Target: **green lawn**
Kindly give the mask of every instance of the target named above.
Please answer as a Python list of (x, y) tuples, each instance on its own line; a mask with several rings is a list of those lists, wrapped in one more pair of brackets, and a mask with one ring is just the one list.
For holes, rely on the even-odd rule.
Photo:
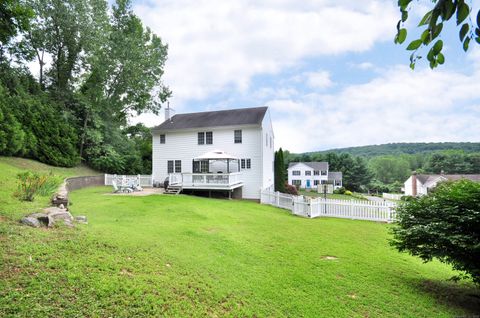
[[(368, 199), (352, 196), (353, 195), (337, 194), (327, 194), (327, 199), (331, 199), (348, 200), (366, 200)], [(301, 195), (315, 197), (319, 197), (323, 198), (324, 194), (313, 190), (311, 191), (299, 190), (299, 194)]]
[(64, 178), (75, 176), (90, 175), (98, 175), (99, 173), (83, 165), (75, 168), (66, 168), (54, 167), (40, 163), (36, 161), (27, 159), (11, 157), (4, 157), (0, 156), (0, 218), (17, 219), (31, 211), (47, 206), (51, 198), (50, 196), (41, 197), (37, 197), (34, 202), (20, 202), (12, 195), (17, 186), (16, 175), (21, 172), (27, 170), (42, 173), (51, 173), (57, 176)]
[[(444, 317), (472, 315), (480, 310), (478, 291), (469, 282), (455, 283), (446, 280), (454, 274), (447, 266), (436, 262), (423, 265), (418, 259), (397, 252), (387, 245), (389, 224), (327, 218), (307, 219), (292, 216), (288, 211), (252, 202), (220, 200), (195, 197), (162, 195), (137, 197), (107, 195), (112, 189), (100, 187), (71, 192), (72, 214), (87, 214), (90, 223), (71, 229), (61, 227), (49, 230), (28, 228), (13, 221), (14, 212), (2, 211), (6, 217), (0, 219), (0, 317), (157, 317), (161, 316), (230, 317)], [(329, 260), (325, 256), (333, 256), (339, 259)], [(29, 209), (18, 205), (25, 213)], [(0, 192), (2, 198), (8, 191)]]

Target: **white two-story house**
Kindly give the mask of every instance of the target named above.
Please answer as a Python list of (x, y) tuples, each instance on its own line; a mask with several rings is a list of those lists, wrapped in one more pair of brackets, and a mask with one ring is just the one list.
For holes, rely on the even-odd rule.
[(274, 182), (274, 135), (268, 107), (238, 109), (180, 114), (169, 117), (166, 111), (166, 121), (152, 129), (152, 174), (154, 183), (162, 183), (168, 178), (170, 184), (183, 190), (196, 191), (224, 191), (237, 198), (260, 199), (260, 190), (273, 188)]
[(342, 187), (342, 172), (335, 172), (329, 171), (329, 166), (328, 162), (291, 162), (287, 170), (288, 172), (288, 183), (303, 189), (318, 188), (318, 185), (325, 184), (332, 184), (334, 189)]

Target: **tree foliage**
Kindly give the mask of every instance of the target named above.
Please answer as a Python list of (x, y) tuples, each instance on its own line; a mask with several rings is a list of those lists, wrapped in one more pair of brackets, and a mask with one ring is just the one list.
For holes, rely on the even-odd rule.
[(436, 258), (445, 263), (452, 265), (454, 269), (466, 272), (476, 283), (480, 283), (480, 184), (467, 180), (462, 181), (441, 183), (429, 194), (403, 203), (397, 210), (398, 223), (393, 229), (394, 237), (391, 244), (402, 252), (406, 252), (419, 257), (426, 262)]
[(287, 182), (285, 175), (285, 165), (283, 151), (281, 147), (279, 150), (275, 152), (274, 169), (275, 187), (275, 191), (284, 192), (286, 191), (285, 186), (286, 180)]
[[(2, 47), (8, 47), (11, 53), (7, 57), (0, 54), (0, 72), (1, 78), (0, 99), (0, 154), (31, 157), (53, 165), (72, 166), (83, 160), (94, 168), (113, 173), (151, 173), (151, 154), (146, 153), (151, 150), (149, 130), (143, 126), (128, 127), (128, 117), (148, 111), (156, 113), (172, 92), (161, 82), (167, 54), (167, 47), (157, 35), (143, 25), (141, 20), (132, 12), (130, 0), (117, 0), (110, 9), (107, 0), (30, 0), (20, 1), (8, 0), (0, 5), (2, 11), (18, 13), (0, 22), (14, 25), (2, 37)], [(26, 66), (27, 63), (36, 63), (39, 71), (38, 79), (33, 78)], [(14, 6), (23, 8), (29, 14), (25, 23), (25, 14)]]
[[(432, 69), (445, 62), (445, 57), (442, 52), (444, 44), (442, 39), (439, 38), (445, 24), (449, 19), (454, 19), (459, 29), (459, 38), (464, 51), (467, 51), (472, 40), (480, 44), (480, 10), (477, 12), (472, 12), (472, 3), (468, 3), (464, 0), (433, 0), (433, 8), (425, 14), (418, 24), (418, 27), (423, 29), (419, 38), (414, 40), (409, 43), (406, 49), (413, 52), (410, 57), (410, 67), (414, 69), (416, 62), (423, 57), (419, 54), (419, 50), (424, 49), (429, 50), (426, 57)], [(401, 44), (407, 39), (407, 31), (405, 24), (409, 17), (409, 12), (416, 3), (411, 0), (398, 0), (398, 7), (400, 8), (401, 18), (397, 24), (397, 33), (394, 40), (396, 44)]]

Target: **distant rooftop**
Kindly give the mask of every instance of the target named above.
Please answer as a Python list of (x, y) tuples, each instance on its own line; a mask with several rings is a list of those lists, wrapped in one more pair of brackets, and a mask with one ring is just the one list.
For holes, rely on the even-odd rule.
[(290, 168), (295, 165), (300, 163), (308, 166), (315, 170), (328, 170), (329, 165), (328, 162), (293, 162), (289, 163), (289, 168)]
[(250, 125), (261, 125), (262, 122), (268, 108), (269, 107), (257, 107), (253, 108), (246, 108), (226, 110), (178, 114), (175, 115), (158, 126), (155, 127), (151, 130), (158, 130), (162, 131), (167, 130), (176, 130), (194, 128), (201, 128), (227, 126)]
[(417, 176), (417, 180), (421, 182), (423, 184), (427, 183), (428, 181), (432, 181), (440, 177), (443, 177), (449, 180), (454, 181), (464, 179), (466, 179), (477, 182), (480, 182), (480, 174), (420, 174), (418, 175)]

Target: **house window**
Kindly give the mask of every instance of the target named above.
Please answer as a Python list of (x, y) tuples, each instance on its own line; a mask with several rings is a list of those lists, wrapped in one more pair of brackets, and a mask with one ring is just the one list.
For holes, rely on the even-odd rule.
[(251, 159), (246, 159), (246, 167), (247, 169), (251, 169)]
[(198, 144), (201, 145), (205, 144), (205, 133), (203, 132), (198, 132)]
[(200, 164), (200, 169), (202, 173), (208, 173), (209, 171), (209, 161), (201, 161)]
[(341, 186), (341, 181), (339, 181), (335, 180), (335, 185), (337, 186)]
[(296, 176), (300, 176), (301, 174), (302, 173), (298, 170), (294, 170), (293, 172), (292, 170), (292, 175)]
[(235, 130), (234, 133), (234, 143), (242, 143), (242, 130)]
[(292, 180), (292, 184), (295, 186), (301, 186), (301, 180)]
[(213, 132), (207, 132), (205, 133), (206, 137), (206, 144), (213, 144)]
[(319, 184), (319, 180), (314, 180), (314, 186), (317, 186)]
[(326, 180), (321, 180), (321, 184), (328, 184), (328, 181)]
[(319, 170), (314, 170), (314, 175), (317, 176), (320, 174)]
[(168, 160), (167, 163), (167, 173), (169, 174), (174, 172), (174, 161), (172, 160)]
[(165, 144), (165, 134), (161, 134), (160, 137), (160, 144)]
[(321, 173), (322, 176), (326, 176), (327, 175), (327, 171), (322, 170)]
[(208, 144), (213, 144), (213, 132), (198, 132), (198, 143), (199, 145)]
[(245, 169), (246, 164), (245, 159), (241, 159), (241, 169)]
[(311, 171), (305, 171), (305, 176), (311, 176)]
[(175, 173), (181, 173), (181, 160), (175, 160)]

